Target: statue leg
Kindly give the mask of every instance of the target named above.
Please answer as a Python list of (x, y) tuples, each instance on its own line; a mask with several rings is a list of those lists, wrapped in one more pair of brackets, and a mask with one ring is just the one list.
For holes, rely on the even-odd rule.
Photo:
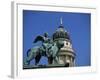
[(53, 58), (53, 64), (58, 64), (58, 57), (57, 56)]
[(31, 60), (34, 59), (34, 54), (35, 53), (29, 52), (29, 57), (28, 55), (25, 61), (25, 65), (29, 65)]
[(36, 66), (39, 62), (41, 58), (41, 55), (40, 54), (36, 56), (35, 59), (35, 64)]
[(30, 63), (31, 62), (27, 60), (27, 57), (24, 61), (24, 65), (29, 65)]
[(51, 56), (49, 57), (48, 58), (48, 64), (52, 64), (53, 62), (53, 57)]

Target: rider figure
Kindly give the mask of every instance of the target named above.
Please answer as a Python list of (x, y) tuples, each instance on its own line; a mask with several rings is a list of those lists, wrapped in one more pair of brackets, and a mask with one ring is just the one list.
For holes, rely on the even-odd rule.
[(48, 33), (44, 33), (43, 38), (44, 36), (44, 42), (47, 43), (48, 43), (49, 39), (48, 37)]
[(48, 38), (48, 33), (44, 33), (43, 37), (44, 39), (44, 41), (42, 45), (44, 50), (46, 53), (47, 54), (48, 54), (48, 50), (49, 46), (48, 43), (50, 43), (50, 38)]

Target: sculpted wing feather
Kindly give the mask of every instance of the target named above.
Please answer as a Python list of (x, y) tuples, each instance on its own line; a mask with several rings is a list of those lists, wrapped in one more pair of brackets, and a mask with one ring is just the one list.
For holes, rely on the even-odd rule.
[(44, 42), (44, 37), (42, 36), (37, 36), (34, 41), (35, 44), (36, 42), (40, 41)]

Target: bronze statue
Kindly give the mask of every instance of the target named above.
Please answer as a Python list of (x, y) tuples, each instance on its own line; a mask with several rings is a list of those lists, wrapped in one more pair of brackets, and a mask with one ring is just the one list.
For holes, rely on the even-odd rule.
[(34, 59), (35, 59), (35, 65), (37, 65), (39, 63), (41, 56), (46, 56), (48, 59), (48, 64), (58, 64), (58, 60), (57, 56), (60, 49), (63, 47), (64, 43), (62, 42), (54, 42), (52, 38), (50, 38), (52, 39), (48, 38), (48, 33), (44, 33), (43, 37), (42, 35), (41, 37), (40, 35), (35, 38), (34, 43), (39, 42), (37, 41), (42, 41), (42, 45), (40, 46), (35, 47), (28, 50), (27, 53), (27, 58), (25, 60), (24, 65), (29, 65), (31, 60)]

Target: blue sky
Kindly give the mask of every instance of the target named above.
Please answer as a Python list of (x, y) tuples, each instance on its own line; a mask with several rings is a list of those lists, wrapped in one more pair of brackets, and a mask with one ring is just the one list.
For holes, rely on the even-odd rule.
[[(73, 13), (69, 12), (57, 12), (41, 11), (24, 10), (23, 11), (23, 57), (24, 59), (26, 57), (26, 53), (28, 49), (33, 47), (39, 45), (39, 43), (34, 44), (32, 43), (36, 36), (39, 35), (43, 35), (44, 32), (48, 32), (50, 38), (52, 35), (59, 26), (60, 24), (60, 19), (62, 16), (63, 24), (64, 28), (68, 31), (72, 41), (73, 49), (75, 50), (76, 56), (75, 63), (76, 61), (76, 66), (87, 66), (91, 65), (91, 21), (90, 23), (91, 19), (91, 14), (89, 13), (79, 13), (71, 12)], [(39, 63), (40, 64), (45, 63), (43, 64), (47, 64), (47, 59), (46, 57), (42, 57)], [(35, 60), (31, 61), (31, 64), (35, 63), (34, 62), (34, 61)]]

